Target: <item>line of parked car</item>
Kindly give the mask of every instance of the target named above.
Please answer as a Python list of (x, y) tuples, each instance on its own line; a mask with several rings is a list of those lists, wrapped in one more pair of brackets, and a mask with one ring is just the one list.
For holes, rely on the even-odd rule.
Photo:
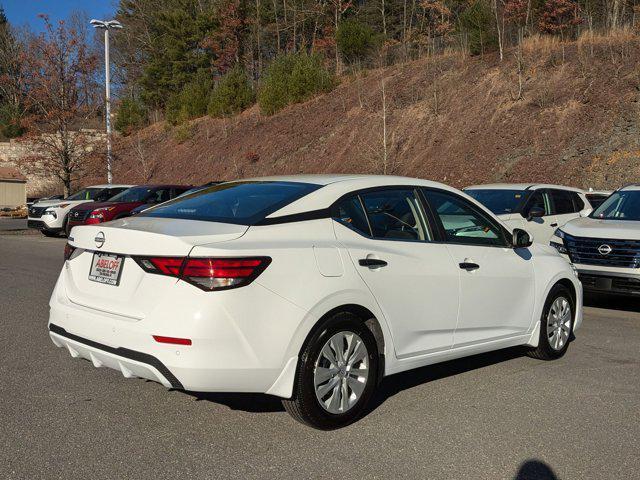
[[(106, 206), (97, 202), (81, 209), (96, 221), (72, 229), (65, 247), (65, 263), (50, 301), (49, 334), (54, 343), (71, 354), (120, 371), (126, 377), (143, 377), (180, 390), (223, 392), (259, 392), (281, 397), (286, 410), (296, 419), (315, 428), (332, 429), (346, 426), (363, 414), (382, 377), (447, 360), (513, 346), (524, 346), (535, 359), (550, 360), (563, 356), (582, 320), (583, 279), (597, 278), (591, 287), (614, 292), (624, 288), (620, 279), (633, 280), (640, 256), (640, 186), (627, 186), (615, 192), (593, 211), (587, 192), (562, 186), (529, 184), (477, 185), (461, 191), (432, 181), (390, 176), (321, 175), (247, 179), (203, 188), (154, 205), (135, 215), (106, 222), (99, 214)], [(128, 193), (147, 186), (120, 191), (121, 198), (131, 200)]]
[(199, 187), (163, 184), (159, 185), (96, 185), (85, 188), (66, 198), (51, 197), (37, 201), (30, 205), (28, 209), (28, 228), (38, 229), (46, 236), (67, 236), (73, 226), (97, 224), (134, 215), (149, 207), (162, 203), (188, 192), (195, 191), (218, 182), (212, 182)]

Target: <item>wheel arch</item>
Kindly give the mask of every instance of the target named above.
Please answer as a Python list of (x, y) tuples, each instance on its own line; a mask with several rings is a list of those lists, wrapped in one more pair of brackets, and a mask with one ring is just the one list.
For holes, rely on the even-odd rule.
[(385, 366), (385, 349), (386, 343), (383, 329), (376, 315), (368, 308), (356, 303), (349, 303), (334, 307), (322, 315), (316, 322), (310, 330), (300, 348), (299, 354), (304, 350), (312, 337), (323, 324), (325, 320), (339, 313), (348, 312), (358, 317), (371, 332), (375, 338), (380, 359), (379, 377), (378, 382), (384, 376)]

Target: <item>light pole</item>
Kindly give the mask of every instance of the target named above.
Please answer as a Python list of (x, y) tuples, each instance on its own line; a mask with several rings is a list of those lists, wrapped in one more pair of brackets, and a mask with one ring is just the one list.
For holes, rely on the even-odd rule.
[(112, 164), (111, 141), (111, 130), (110, 107), (110, 76), (109, 53), (109, 31), (112, 29), (122, 29), (123, 27), (121, 23), (116, 20), (103, 21), (101, 20), (91, 19), (90, 24), (95, 28), (104, 30), (105, 56), (105, 102), (106, 106), (105, 108), (107, 143), (107, 180), (108, 184), (112, 184)]

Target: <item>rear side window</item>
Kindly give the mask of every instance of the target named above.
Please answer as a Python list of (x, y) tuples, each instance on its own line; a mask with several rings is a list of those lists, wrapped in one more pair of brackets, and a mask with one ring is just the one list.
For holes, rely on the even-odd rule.
[(234, 182), (215, 185), (174, 199), (143, 212), (139, 216), (165, 218), (188, 219), (246, 225), (253, 225), (259, 222), (272, 213), (308, 194), (318, 189), (320, 185), (296, 182), (272, 181), (259, 181), (257, 182)]
[(361, 194), (361, 198), (370, 224), (373, 237), (382, 239), (413, 240), (419, 241), (430, 240), (415, 191), (411, 189), (390, 189)]
[(585, 203), (577, 192), (570, 192), (571, 195), (573, 200), (574, 206), (574, 212), (578, 212), (584, 209), (585, 207)]
[(370, 228), (359, 197), (355, 196), (343, 200), (338, 203), (336, 207), (336, 211), (333, 218), (340, 223), (354, 230), (363, 235), (370, 236), (371, 234)]
[(550, 193), (553, 205), (553, 213), (558, 215), (574, 213), (576, 211), (575, 208), (572, 197), (570, 192), (561, 190), (551, 190)]
[(444, 230), (447, 242), (472, 245), (504, 246), (508, 244), (503, 231), (483, 213), (478, 210), (469, 202), (458, 196), (444, 191), (424, 190), (424, 194), (433, 212), (439, 219)]

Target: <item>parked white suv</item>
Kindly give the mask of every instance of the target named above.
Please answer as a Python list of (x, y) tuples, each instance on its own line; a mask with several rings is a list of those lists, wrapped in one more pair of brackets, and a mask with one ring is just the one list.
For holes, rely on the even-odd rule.
[(49, 200), (35, 203), (28, 209), (28, 218), (27, 227), (39, 230), (46, 236), (55, 236), (65, 231), (68, 215), (71, 209), (76, 206), (84, 203), (96, 201), (101, 202), (105, 201), (117, 194), (131, 187), (133, 185), (110, 185), (106, 184), (87, 187), (64, 199), (60, 200)]
[(570, 260), (576, 267), (585, 290), (609, 293), (632, 294), (640, 294), (640, 185), (629, 185), (611, 194), (588, 218), (575, 219), (557, 230), (551, 240), (551, 245)]
[(174, 389), (225, 392), (262, 392), (282, 397), (286, 408), (296, 419), (320, 429), (343, 427), (362, 414), (381, 377), (438, 362), (517, 345), (528, 345), (534, 357), (548, 360), (563, 356), (582, 317), (582, 288), (571, 266), (548, 245), (532, 245), (525, 230), (510, 231), (480, 204), (452, 187), (424, 180), (382, 176), (295, 176), (257, 179), (220, 184), (152, 207), (136, 216), (97, 225), (74, 227), (65, 251), (66, 260), (50, 301), (49, 333), (54, 343), (72, 355), (121, 372), (124, 376), (150, 379)]
[(592, 207), (582, 190), (565, 186), (541, 184), (489, 184), (471, 186), (464, 189), (465, 192), (486, 206), (504, 222), (512, 228), (522, 228), (532, 235), (534, 241), (546, 245), (557, 228), (576, 218), (587, 216), (592, 211)]

